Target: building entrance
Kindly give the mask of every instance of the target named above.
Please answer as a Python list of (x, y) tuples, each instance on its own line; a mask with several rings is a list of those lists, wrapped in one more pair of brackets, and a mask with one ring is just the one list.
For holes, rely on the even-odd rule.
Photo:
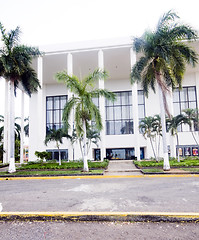
[(134, 148), (122, 148), (118, 149), (106, 149), (106, 158), (110, 160), (120, 160), (124, 159), (126, 160), (135, 159), (135, 153)]

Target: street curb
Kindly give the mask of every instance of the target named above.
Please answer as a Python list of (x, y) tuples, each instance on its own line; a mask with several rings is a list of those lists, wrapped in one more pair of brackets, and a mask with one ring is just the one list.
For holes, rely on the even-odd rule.
[(0, 215), (0, 221), (70, 221), (74, 222), (81, 221), (104, 221), (108, 222), (112, 221), (131, 222), (187, 222), (192, 222), (199, 223), (199, 213), (187, 213), (153, 212), (2, 212)]
[(15, 180), (44, 180), (69, 179), (96, 179), (115, 178), (148, 178), (146, 177), (153, 178), (165, 178), (165, 177), (169, 178), (178, 177), (176, 178), (184, 177), (188, 178), (189, 177), (199, 177), (199, 175), (191, 174), (176, 174), (170, 175), (172, 174), (153, 175), (148, 174), (150, 175), (144, 174), (146, 175), (110, 175), (108, 176), (100, 175), (84, 176), (86, 175), (74, 176), (53, 176), (43, 177), (39, 176), (31, 177), (0, 177), (0, 181)]

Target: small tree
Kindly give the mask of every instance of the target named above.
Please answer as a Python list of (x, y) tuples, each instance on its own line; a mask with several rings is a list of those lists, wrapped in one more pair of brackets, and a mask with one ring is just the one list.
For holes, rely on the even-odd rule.
[(145, 117), (145, 118), (141, 120), (139, 127), (139, 128), (141, 131), (141, 132), (146, 139), (148, 137), (150, 141), (152, 149), (154, 156), (157, 162), (157, 157), (153, 142), (155, 138), (155, 134), (156, 136), (154, 129), (155, 131), (154, 127), (154, 123), (155, 121), (154, 117), (148, 116), (150, 117)]
[(184, 120), (185, 122), (184, 116), (181, 114), (178, 115), (174, 117), (169, 118), (171, 119), (167, 119), (167, 127), (168, 131), (170, 131), (172, 136), (176, 136), (178, 149), (177, 153), (178, 155), (178, 162), (180, 162), (179, 153), (179, 141), (178, 132), (178, 128), (183, 122)]
[(198, 145), (198, 142), (194, 134), (194, 130), (195, 128), (198, 132), (199, 121), (198, 114), (198, 110), (196, 109), (189, 109), (191, 108), (183, 110), (184, 114), (183, 113), (184, 118), (183, 119), (183, 123), (188, 124), (193, 138), (196, 144)]
[(74, 110), (74, 122), (76, 131), (78, 138), (83, 137), (83, 148), (82, 146), (84, 168), (83, 169), (84, 171), (88, 171), (87, 152), (87, 127), (91, 121), (95, 121), (95, 126), (100, 132), (103, 127), (102, 122), (101, 115), (99, 110), (92, 100), (94, 97), (98, 97), (102, 96), (110, 100), (114, 101), (115, 97), (115, 94), (111, 92), (104, 89), (97, 89), (94, 87), (96, 82), (100, 79), (104, 79), (108, 76), (106, 72), (98, 69), (83, 79), (78, 79), (78, 77), (73, 75), (73, 76), (68, 75), (66, 71), (56, 73), (56, 79), (61, 82), (65, 83), (67, 88), (74, 94), (69, 100), (66, 104), (64, 108), (63, 117), (67, 130), (70, 126), (68, 121), (73, 108)]
[(44, 141), (46, 145), (50, 142), (53, 141), (57, 142), (56, 143), (57, 148), (59, 153), (59, 165), (61, 165), (61, 157), (60, 144), (64, 143), (63, 142), (62, 139), (65, 137), (69, 138), (69, 135), (66, 134), (63, 130), (64, 129), (57, 129), (59, 130), (51, 129), (50, 129), (46, 136), (45, 141)]
[(46, 159), (49, 159), (51, 154), (50, 152), (42, 151), (43, 152), (35, 151), (35, 156), (42, 160), (43, 162), (45, 158)]

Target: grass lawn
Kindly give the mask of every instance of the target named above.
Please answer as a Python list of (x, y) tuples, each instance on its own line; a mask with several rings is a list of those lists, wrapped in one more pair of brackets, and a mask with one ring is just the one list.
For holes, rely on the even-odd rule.
[(141, 170), (145, 173), (160, 173), (165, 171), (163, 169), (155, 168), (151, 168), (149, 169), (143, 169)]
[[(199, 158), (194, 157), (192, 158), (183, 159), (179, 162), (176, 161), (178, 160), (173, 160), (173, 159), (168, 162), (170, 162), (170, 166), (173, 167), (190, 167), (199, 166)], [(144, 161), (134, 161), (134, 163), (137, 167), (141, 168), (148, 167), (163, 167), (163, 161), (156, 162), (155, 160), (151, 161), (146, 160)]]
[(64, 162), (60, 165), (55, 161), (44, 162), (40, 161), (36, 162), (28, 162), (27, 164), (23, 164), (19, 167), (18, 167), (16, 172), (14, 173), (9, 174), (8, 172), (0, 172), (0, 176), (11, 175), (20, 176), (25, 175), (34, 176), (55, 175), (83, 175), (88, 174), (86, 175), (93, 174), (102, 174), (104, 170), (108, 165), (109, 162), (106, 160), (102, 162), (92, 162), (88, 161), (89, 171), (90, 172), (84, 172), (82, 171), (83, 167), (83, 161)]
[(180, 168), (180, 170), (188, 171), (193, 172), (199, 172), (199, 168)]
[[(42, 170), (47, 169), (51, 170), (66, 169), (83, 169), (83, 163), (82, 161), (78, 161), (64, 162), (60, 165), (56, 162), (52, 161), (48, 162), (44, 162), (38, 161), (40, 162), (29, 162), (26, 164), (22, 164), (21, 167), (17, 168), (17, 170), (27, 170), (38, 169)], [(106, 160), (102, 162), (92, 162), (88, 161), (88, 165), (89, 169), (105, 169), (108, 165), (108, 161)]]
[(88, 172), (82, 172), (81, 170), (61, 171), (55, 171), (51, 170), (51, 171), (46, 170), (44, 171), (18, 171), (14, 173), (9, 174), (8, 172), (0, 172), (0, 176), (10, 175), (19, 176), (23, 175), (26, 176), (43, 176), (48, 175), (46, 176), (59, 175), (75, 175), (88, 174), (86, 175), (93, 174), (102, 174), (103, 172), (103, 170), (91, 170)]

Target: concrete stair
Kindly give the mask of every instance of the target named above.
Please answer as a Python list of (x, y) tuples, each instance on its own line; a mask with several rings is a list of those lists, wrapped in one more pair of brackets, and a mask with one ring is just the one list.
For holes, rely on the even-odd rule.
[(110, 159), (108, 168), (109, 169), (105, 170), (104, 174), (108, 176), (109, 175), (142, 175), (142, 174), (139, 168), (138, 170), (133, 163), (132, 160), (111, 160)]

